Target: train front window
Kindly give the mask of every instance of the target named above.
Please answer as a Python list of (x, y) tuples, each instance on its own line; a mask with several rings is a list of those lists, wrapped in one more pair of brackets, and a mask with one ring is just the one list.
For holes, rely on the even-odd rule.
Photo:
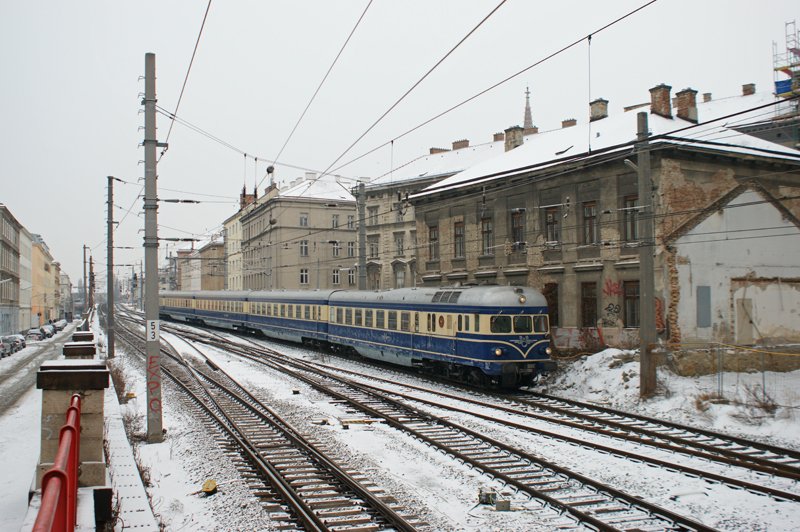
[(549, 328), (548, 317), (547, 315), (537, 315), (533, 317), (534, 319), (534, 330), (538, 333), (544, 333), (548, 332)]
[(506, 316), (501, 315), (499, 316), (492, 316), (490, 320), (490, 329), (492, 333), (510, 333), (512, 329), (511, 326), (511, 316)]
[(523, 315), (525, 316), (514, 316), (514, 331), (517, 333), (530, 333), (533, 331), (533, 327), (532, 320), (531, 316)]

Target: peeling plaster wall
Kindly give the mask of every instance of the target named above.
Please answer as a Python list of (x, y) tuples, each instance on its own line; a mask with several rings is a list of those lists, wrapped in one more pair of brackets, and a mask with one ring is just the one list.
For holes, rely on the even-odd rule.
[[(748, 332), (749, 322), (741, 303), (737, 303), (737, 299), (752, 299), (749, 303), (755, 326), (763, 337), (774, 336), (789, 339), (800, 338), (800, 293), (797, 282), (800, 277), (800, 230), (781, 216), (780, 212), (755, 192), (748, 191), (734, 199), (728, 207), (714, 213), (675, 243), (680, 295), (678, 306), (678, 320), (684, 343), (694, 341), (710, 341), (750, 343), (760, 337), (757, 331)], [(698, 327), (698, 310), (697, 289), (700, 285), (710, 287), (711, 323), (709, 327)], [(745, 290), (743, 280), (758, 280), (758, 287)], [(750, 202), (763, 202), (750, 205), (736, 207)]]

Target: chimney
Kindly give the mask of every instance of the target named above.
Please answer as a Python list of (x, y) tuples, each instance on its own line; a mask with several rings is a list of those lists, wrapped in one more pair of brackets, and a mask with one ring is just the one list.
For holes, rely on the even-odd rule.
[(533, 134), (537, 134), (538, 132), (538, 127), (536, 126), (531, 126), (533, 127), (523, 129), (523, 136), (527, 136)]
[(711, 101), (712, 99), (712, 93), (708, 92), (707, 93), (703, 93), (703, 102), (706, 103)]
[(519, 126), (513, 126), (505, 130), (505, 152), (509, 151), (523, 144), (523, 128)]
[(567, 119), (562, 121), (562, 128), (566, 128), (575, 126), (577, 124), (577, 120), (573, 118), (569, 119)]
[(495, 133), (493, 136), (493, 142), (505, 141), (504, 140), (505, 136), (503, 132), (498, 132), (500, 133)]
[(312, 181), (316, 179), (316, 172), (305, 171), (305, 180), (308, 181)]
[(608, 101), (602, 98), (598, 98), (590, 103), (590, 123), (608, 117)]
[(755, 94), (755, 84), (753, 83), (749, 83), (747, 84), (743, 84), (742, 87), (742, 95), (744, 96), (751, 95)]
[(677, 104), (677, 109), (676, 113), (679, 118), (695, 123), (698, 121), (697, 113), (696, 98), (697, 91), (690, 88), (686, 88), (676, 94)]
[(662, 83), (659, 85), (650, 89), (651, 97), (651, 113), (659, 115), (668, 118), (672, 118), (670, 99), (670, 92), (672, 87)]
[(448, 152), (449, 150), (441, 148), (433, 147), (431, 147), (430, 150), (430, 155), (431, 155)]
[(461, 139), (463, 140), (454, 141), (452, 144), (452, 150), (456, 150), (464, 148), (469, 147), (469, 140), (465, 139)]
[(240, 210), (246, 206), (254, 202), (256, 198), (255, 195), (247, 194), (245, 186), (243, 186), (242, 191), (240, 195)]

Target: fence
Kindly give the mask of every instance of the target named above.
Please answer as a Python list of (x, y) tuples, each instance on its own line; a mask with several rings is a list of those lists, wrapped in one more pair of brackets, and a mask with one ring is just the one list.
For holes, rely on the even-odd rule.
[(800, 408), (800, 345), (786, 345), (778, 347), (755, 347), (713, 343), (714, 344), (670, 346), (668, 365), (678, 375), (697, 378), (701, 389), (709, 396), (727, 402), (764, 407), (784, 406), (790, 408)]
[(52, 468), (45, 473), (42, 479), (42, 489), (41, 506), (33, 528), (33, 532), (71, 532), (75, 530), (78, 487), (78, 475), (80, 435), (81, 397), (75, 393), (71, 399), (67, 412), (65, 425), (61, 427), (59, 435), (59, 444)]

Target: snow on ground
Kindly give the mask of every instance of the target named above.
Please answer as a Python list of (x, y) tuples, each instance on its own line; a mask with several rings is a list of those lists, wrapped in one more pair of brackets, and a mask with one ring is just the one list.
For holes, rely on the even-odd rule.
[[(350, 467), (367, 471), (373, 481), (403, 502), (434, 530), (550, 530), (561, 521), (540, 521), (542, 512), (537, 503), (515, 494), (497, 482), (381, 423), (366, 424), (350, 423), (346, 430), (341, 422), (364, 416), (350, 411), (301, 383), (210, 348), (201, 349), (273, 408), (287, 415), (295, 426), (318, 441)], [(155, 445), (140, 442), (146, 428), (144, 370), (140, 359), (123, 351), (118, 343), (115, 364), (123, 369), (129, 388), (137, 397), (122, 406), (125, 417), (134, 424), (135, 446), (148, 480), (154, 509), (168, 530), (270, 530), (272, 526), (235, 467), (192, 410), (165, 383), (164, 412), (165, 442)], [(800, 372), (782, 374), (770, 380), (770, 395), (778, 406), (772, 414), (739, 403), (719, 404), (708, 401), (709, 391), (716, 391), (719, 383), (717, 374), (694, 378), (678, 377), (665, 368), (658, 368), (658, 392), (654, 398), (643, 401), (638, 398), (638, 363), (633, 353), (611, 349), (578, 359), (548, 379), (545, 392), (767, 441), (784, 447), (800, 448), (800, 429), (796, 407)], [(455, 413), (441, 411), (456, 422), (486, 432), (510, 444), (546, 458), (724, 530), (792, 530), (800, 519), (800, 505), (773, 500), (629, 462), (528, 433), (517, 433)], [(2, 478), (19, 479), (0, 490), (0, 529), (16, 529), (15, 520), (2, 509), (24, 503), (39, 448), (28, 443), (38, 437), (38, 427), (40, 392), (32, 389), (15, 394), (21, 398), (0, 416), (0, 449), (19, 460), (3, 460)], [(749, 391), (761, 382), (761, 374), (723, 374), (723, 396), (743, 402), (752, 397)], [(482, 487), (494, 488), (512, 501), (513, 512), (498, 512), (487, 506), (477, 506), (477, 491)], [(279, 349), (293, 355), (364, 372), (365, 365), (281, 344)], [(220, 484), (219, 493), (209, 497), (197, 493), (206, 479), (214, 479)], [(398, 382), (411, 382), (415, 378), (374, 367), (374, 376), (390, 376)], [(200, 358), (193, 349), (175, 342), (185, 357)], [(324, 417), (329, 425), (315, 424)]]
[(638, 356), (631, 352), (608, 349), (594, 355), (581, 357), (551, 379), (543, 390), (555, 395), (598, 404), (735, 435), (763, 440), (776, 445), (800, 450), (800, 403), (797, 398), (800, 387), (800, 371), (778, 374), (767, 372), (766, 377), (770, 383), (768, 391), (777, 409), (772, 414), (755, 406), (752, 391), (761, 389), (762, 373), (723, 373), (722, 395), (729, 403), (716, 403), (708, 399), (719, 390), (719, 375), (715, 374), (693, 377), (679, 377), (662, 365), (657, 371), (657, 392), (653, 398), (645, 400), (639, 398), (639, 371)]

